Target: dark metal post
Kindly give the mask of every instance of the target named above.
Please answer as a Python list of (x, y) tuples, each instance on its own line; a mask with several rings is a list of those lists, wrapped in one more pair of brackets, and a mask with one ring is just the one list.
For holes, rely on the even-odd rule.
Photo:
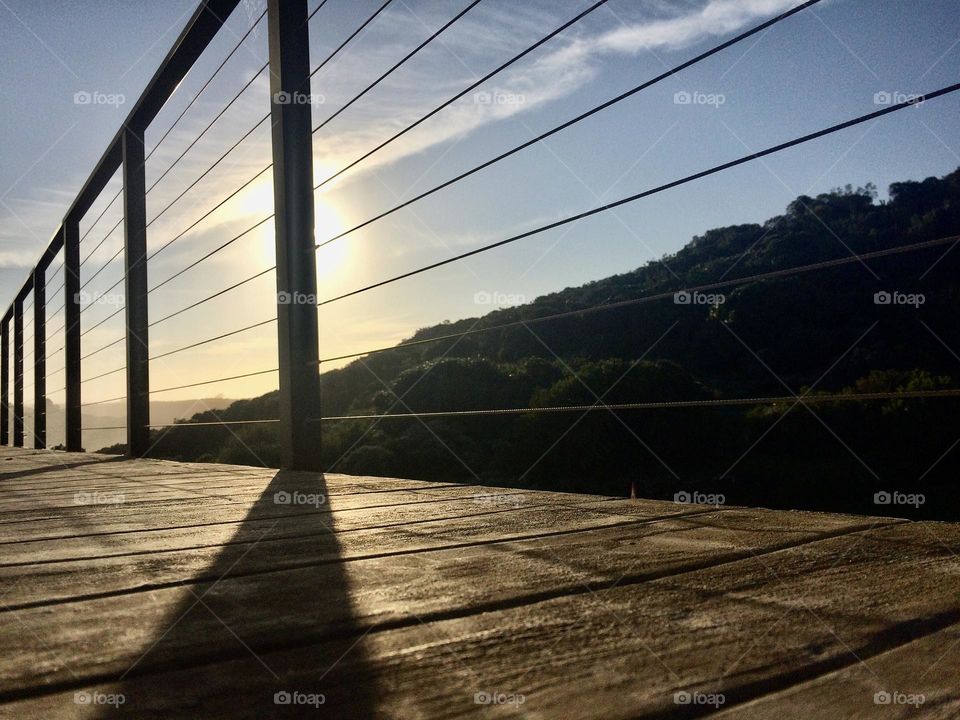
[(123, 176), (125, 249), (124, 253), (126, 277), (125, 283), (127, 408), (127, 454), (132, 457), (142, 457), (149, 448), (149, 354), (148, 333), (145, 173), (143, 130), (127, 128), (123, 135)]
[(311, 470), (320, 469), (319, 426), (308, 424), (308, 418), (319, 417), (318, 327), (315, 300), (317, 291), (314, 228), (314, 210), (310, 89), (309, 35), (306, 0), (268, 0), (270, 77), (271, 81), (272, 143), (276, 239), (281, 461), (284, 468)]
[(80, 281), (79, 221), (68, 217), (63, 223), (64, 279), (65, 336), (64, 340), (65, 362), (65, 443), (68, 451), (77, 452), (82, 451), (81, 386), (80, 297), (79, 299)]
[(23, 297), (18, 296), (14, 302), (14, 431), (14, 446), (23, 447), (24, 434), (23, 405)]
[(46, 266), (42, 263), (33, 271), (34, 316), (34, 449), (44, 449), (46, 445), (46, 355), (45, 320), (46, 316), (45, 299), (45, 282)]
[(10, 444), (9, 429), (9, 317), (5, 317), (0, 325), (0, 444), (5, 446)]

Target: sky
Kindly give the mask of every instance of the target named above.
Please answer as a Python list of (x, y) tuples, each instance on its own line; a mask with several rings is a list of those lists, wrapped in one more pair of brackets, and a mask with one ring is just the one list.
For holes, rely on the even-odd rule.
[[(326, 299), (874, 110), (888, 97), (921, 93), (956, 82), (960, 72), (960, 17), (954, 0), (825, 0), (764, 32), (462, 181), (317, 251), (319, 297)], [(268, 121), (257, 124), (269, 111), (266, 20), (262, 20), (184, 114), (190, 102), (264, 10), (264, 0), (244, 0), (147, 131), (147, 213), (150, 287), (150, 333), (152, 391), (276, 368), (275, 282), (272, 222), (266, 222), (168, 282), (172, 276), (273, 213)], [(876, 183), (883, 197), (890, 182), (946, 174), (960, 166), (960, 96), (949, 96), (451, 265), (319, 308), (320, 357), (331, 357), (394, 344), (429, 324), (464, 318), (658, 261), (710, 228), (767, 220), (800, 194), (814, 195), (842, 185)], [(7, 308), (120, 124), (196, 6), (196, 0), (121, 1), (0, 0), (0, 219), (0, 303)], [(315, 192), (318, 242), (328, 239), (793, 6), (798, 0), (611, 0), (565, 32)], [(313, 135), (316, 185), (592, 4), (584, 0), (482, 0), (434, 42)], [(81, 282), (87, 294), (82, 321), (84, 403), (124, 397), (123, 310), (121, 210), (116, 176), (81, 223)], [(313, 77), (311, 101), (315, 127), (470, 3), (466, 0), (396, 0)], [(314, 68), (381, 5), (382, 0), (329, 0), (309, 24)], [(153, 394), (153, 400), (254, 396), (278, 387), (275, 371), (258, 376)], [(51, 400), (63, 403), (62, 310), (47, 318)], [(50, 267), (48, 289), (61, 285), (60, 257)], [(250, 186), (207, 216), (210, 210), (254, 176)], [(227, 291), (189, 311), (166, 317), (223, 289)], [(204, 341), (262, 321), (264, 325), (210, 342)], [(208, 168), (249, 131), (247, 137), (209, 172)], [(27, 354), (26, 398), (33, 396)], [(55, 312), (63, 299), (47, 301)]]

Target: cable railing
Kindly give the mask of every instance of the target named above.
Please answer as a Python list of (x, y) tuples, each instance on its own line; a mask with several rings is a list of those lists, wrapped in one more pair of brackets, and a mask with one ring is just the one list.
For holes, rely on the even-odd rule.
[[(807, 11), (822, 0), (804, 1), (638, 83), (408, 198), (395, 201), (317, 242), (312, 235), (316, 193), (571, 30), (609, 3), (597, 0), (551, 29), (538, 29), (536, 39), (416, 117), (317, 182), (313, 172), (314, 138), (466, 18), (484, 0), (470, 0), (445, 19), (321, 119), (314, 118), (311, 102), (300, 102), (320, 72), (331, 69), (350, 46), (390, 14), (393, 0), (386, 0), (329, 41), (330, 49), (315, 66), (309, 60), (310, 21), (329, 3), (273, 0), (245, 28), (177, 112), (148, 152), (144, 136), (236, 9), (239, 0), (203, 1), (66, 213), (62, 224), (2, 320), (3, 372), (3, 443), (8, 443), (11, 416), (14, 445), (24, 444), (24, 361), (34, 374), (34, 408), (44, 408), (48, 394), (65, 393), (65, 447), (81, 450), (83, 432), (126, 433), (126, 451), (133, 456), (145, 456), (169, 429), (261, 425), (277, 427), (284, 468), (320, 468), (318, 424), (336, 422), (607, 412), (956, 398), (960, 389), (762, 395), (626, 402), (604, 402), (463, 409), (454, 407), (415, 413), (399, 399), (385, 412), (323, 415), (319, 407), (320, 368), (336, 363), (444, 343), (454, 345), (464, 338), (632, 308), (689, 294), (762, 283), (959, 244), (960, 236), (952, 235), (728, 278), (724, 275), (692, 286), (661, 287), (640, 294), (552, 312), (484, 317), (466, 328), (321, 358), (317, 333), (319, 309), (578, 222), (957, 92), (960, 83), (946, 85), (557, 219), (319, 299), (315, 252), (457, 185), (692, 68)], [(162, 394), (269, 376), (278, 378), (280, 417), (151, 422), (150, 399)], [(184, 377), (154, 388), (149, 380), (152, 364), (271, 326), (276, 328), (276, 361), (264, 369), (245, 369), (199, 379)], [(272, 307), (218, 333), (197, 322), (197, 335), (151, 345), (149, 330), (166, 331), (199, 311), (272, 275), (277, 289)], [(275, 264), (211, 283), (209, 272), (203, 293), (174, 303), (171, 283), (227, 254), (272, 224)], [(161, 154), (191, 111), (199, 115), (200, 101), (230, 69), (232, 60), (266, 20), (270, 61), (235, 76), (240, 83), (180, 149)], [(266, 76), (270, 84), (270, 111), (229, 141), (184, 186), (166, 191), (203, 142), (216, 141), (219, 130)], [(231, 223), (230, 235), (203, 246), (208, 221), (269, 174), (275, 203), (273, 211), (238, 231)], [(229, 167), (255, 134), (269, 126), (271, 161), (236, 185), (212, 183), (213, 171)], [(186, 216), (184, 207), (205, 181), (214, 189), (205, 194), (202, 213), (162, 240), (147, 236), (161, 228), (160, 220)], [(155, 281), (147, 272), (160, 255), (176, 244), (188, 250), (193, 239), (200, 250)], [(124, 402), (125, 425), (84, 425), (82, 409)], [(123, 294), (105, 316), (92, 319), (87, 311), (106, 304), (83, 299), (107, 296), (120, 288)], [(37, 448), (46, 446), (46, 411), (35, 412), (31, 432)], [(94, 383), (122, 378), (125, 388), (86, 398)], [(145, 177), (147, 160), (172, 155), (149, 185)], [(107, 323), (123, 315), (124, 325), (120, 338), (106, 334)], [(103, 354), (124, 345), (124, 363), (108, 364)], [(80, 223), (103, 200), (104, 204), (81, 236)], [(122, 261), (122, 276), (108, 284), (106, 272)], [(64, 342), (50, 352), (47, 340), (63, 332)], [(50, 390), (46, 381), (63, 374), (64, 387)], [(51, 330), (45, 320), (62, 312), (64, 321)], [(63, 364), (50, 370), (45, 361), (62, 356)], [(159, 264), (173, 264), (180, 256), (169, 252)], [(147, 216), (147, 198), (160, 209)], [(290, 302), (289, 297), (312, 297), (308, 303)], [(46, 303), (62, 296), (51, 313)], [(121, 216), (110, 226), (111, 210)], [(119, 236), (119, 248), (106, 244)]]
[(382, 347), (321, 359), (318, 363), (328, 363), (391, 351), (400, 351), (412, 347), (450, 340), (457, 340), (468, 336), (582, 316), (598, 312), (632, 307), (660, 300), (675, 299), (678, 294), (688, 294), (701, 293), (803, 274), (810, 272), (860, 263), (875, 259), (944, 246), (951, 246), (960, 242), (960, 235), (919, 242), (892, 248), (856, 254), (806, 265), (753, 274), (747, 276), (691, 286), (686, 286), (653, 294), (580, 308), (542, 316), (535, 316), (518, 320), (472, 328), (462, 331), (416, 340), (405, 341), (398, 345)]
[(599, 0), (575, 16), (562, 24), (519, 53), (515, 55), (415, 121), (377, 145), (314, 186), (314, 190), (318, 190), (425, 122), (501, 73), (585, 18), (606, 4), (609, 0)]
[(397, 282), (534, 236), (663, 192), (741, 165), (849, 128), (894, 112), (913, 107), (919, 102), (925, 102), (960, 90), (960, 82), (922, 95), (917, 99), (908, 100), (831, 126), (712, 167), (670, 182), (619, 199), (556, 221), (551, 222), (506, 238), (391, 277), (318, 302), (318, 306), (323, 306)]
[(464, 410), (345, 415), (310, 419), (309, 422), (400, 419), (501, 416), (506, 415), (533, 415), (547, 413), (572, 413), (673, 409), (682, 408), (717, 408), (741, 406), (811, 404), (897, 400), (904, 399), (931, 399), (960, 397), (960, 389), (916, 391), (909, 390), (881, 392), (825, 393), (777, 396), (648, 402), (620, 403), (599, 402), (587, 405), (543, 406)]
[[(752, 28), (636, 86), (502, 153), (438, 185), (392, 207), (317, 244), (317, 248), (321, 248), (337, 240), (353, 233), (426, 198), (514, 155), (593, 116), (698, 64), (724, 50), (770, 28), (789, 17), (822, 0), (809, 0), (771, 19)], [(473, 89), (469, 88), (440, 107), (438, 111)], [(392, 142), (399, 134), (386, 142)], [(416, 123), (403, 132), (414, 128)]]

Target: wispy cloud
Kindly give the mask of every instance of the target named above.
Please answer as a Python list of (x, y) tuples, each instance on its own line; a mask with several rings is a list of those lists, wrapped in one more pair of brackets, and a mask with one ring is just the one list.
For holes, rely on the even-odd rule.
[(36, 263), (37, 254), (31, 243), (31, 247), (0, 249), (0, 268), (30, 268)]
[[(634, 55), (647, 50), (678, 51), (708, 39), (742, 30), (750, 23), (796, 6), (798, 0), (708, 0), (693, 7), (656, 5), (644, 10), (652, 16), (618, 23), (619, 27), (591, 33), (574, 28), (531, 56), (477, 90), (490, 94), (481, 98), (467, 96), (424, 125), (424, 129), (409, 133), (368, 159), (349, 176), (353, 181), (369, 172), (469, 134), (485, 126), (522, 113), (528, 113), (571, 96), (597, 77), (607, 56)], [(350, 126), (343, 124), (328, 133), (334, 142), (320, 145), (319, 160), (326, 166), (342, 166), (424, 114), (425, 110), (448, 98), (453, 87), (464, 88), (490, 65), (476, 59), (476, 32), (490, 32), (489, 19), (476, 22), (477, 28), (465, 22), (463, 32), (452, 35), (435, 50), (448, 54), (446, 62), (465, 71), (456, 79), (436, 79), (436, 65), (417, 72), (413, 78), (409, 72), (352, 113)], [(516, 44), (503, 40), (511, 35), (522, 35), (527, 44), (530, 27), (503, 19), (503, 25), (497, 28), (499, 59), (517, 51)], [(540, 29), (557, 24), (556, 14), (543, 12), (537, 24)], [(418, 93), (408, 92), (411, 87), (422, 88)]]

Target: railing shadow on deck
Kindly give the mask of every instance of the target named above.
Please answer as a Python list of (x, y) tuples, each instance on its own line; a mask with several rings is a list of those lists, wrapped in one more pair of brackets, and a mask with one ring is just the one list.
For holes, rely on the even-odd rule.
[[(273, 718), (318, 716), (318, 709), (330, 717), (371, 717), (375, 714), (377, 679), (361, 648), (365, 631), (358, 629), (348, 580), (330, 513), (307, 510), (291, 519), (292, 506), (275, 503), (276, 493), (328, 494), (322, 474), (280, 471), (272, 478), (241, 524), (211, 564), (184, 585), (174, 609), (167, 614), (148, 643), (130, 654), (139, 658), (112, 686), (101, 686), (98, 691), (124, 695), (121, 707), (104, 706), (98, 717), (176, 717)], [(323, 556), (321, 564), (293, 571), (273, 570), (269, 559), (282, 557), (286, 540), (269, 540), (281, 523), (286, 537), (294, 525), (298, 536), (308, 536), (314, 548), (310, 555)], [(147, 617), (155, 600), (150, 591), (138, 594)], [(302, 538), (296, 551), (302, 560)], [(263, 520), (279, 516), (275, 524)]]
[[(118, 463), (124, 461), (126, 458), (119, 456), (109, 458), (99, 457), (94, 459), (50, 465), (43, 465), (39, 467), (9, 472), (5, 472), (3, 466), (0, 464), (0, 484), (7, 481), (29, 477), (42, 475), (53, 470), (59, 471), (83, 468), (93, 465), (101, 465), (107, 463)], [(48, 453), (53, 451), (40, 450), (39, 452)], [(11, 457), (7, 457), (3, 459), (14, 459)]]

